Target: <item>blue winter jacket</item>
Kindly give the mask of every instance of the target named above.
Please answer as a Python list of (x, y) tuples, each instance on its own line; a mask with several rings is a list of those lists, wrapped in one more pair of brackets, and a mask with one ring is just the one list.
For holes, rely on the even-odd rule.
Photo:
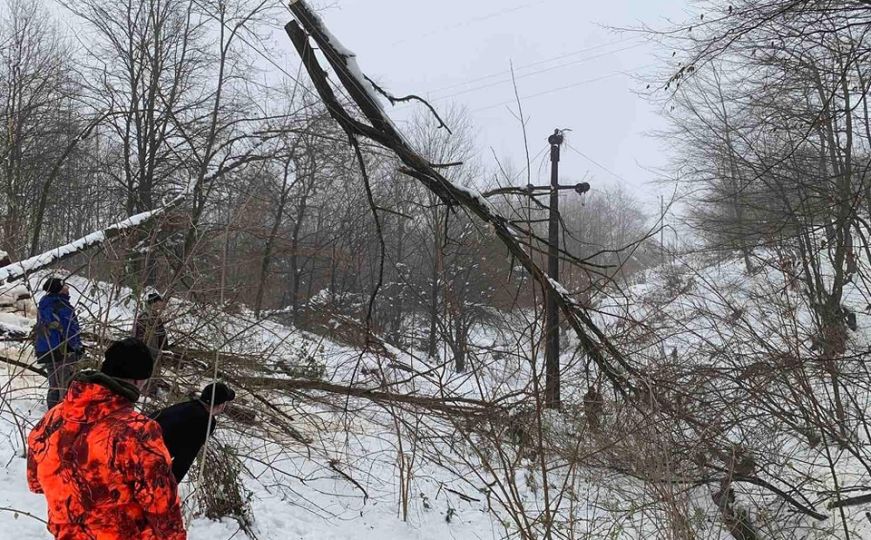
[(37, 315), (37, 322), (34, 328), (36, 357), (42, 357), (52, 351), (55, 356), (59, 354), (64, 357), (82, 349), (82, 345), (79, 324), (74, 309), (70, 303), (69, 296), (62, 294), (47, 294), (39, 300)]

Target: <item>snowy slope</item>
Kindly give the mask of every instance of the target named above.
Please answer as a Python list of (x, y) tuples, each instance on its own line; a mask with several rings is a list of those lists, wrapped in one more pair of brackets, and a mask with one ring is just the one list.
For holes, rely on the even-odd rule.
[[(804, 388), (794, 379), (798, 400), (815, 394), (821, 416), (831, 414), (831, 385), (818, 360), (817, 329), (801, 283), (791, 284), (781, 268), (777, 254), (760, 250), (755, 255), (755, 270), (749, 276), (740, 258), (712, 261), (696, 255), (650, 271), (622, 295), (600, 300), (600, 320), (634, 358), (687, 375), (686, 384), (704, 380), (705, 373), (720, 373), (718, 386), (710, 388), (699, 382), (697, 392), (707, 392), (714, 407), (758, 386), (759, 391), (782, 391), (786, 379), (798, 373), (810, 374)], [(741, 423), (724, 435), (735, 444), (747, 449), (756, 461), (767, 465), (758, 475), (791, 494), (790, 486), (801, 485), (804, 502), (829, 518), (817, 521), (798, 513), (768, 491), (749, 484), (740, 485), (738, 503), (748, 509), (764, 537), (845, 538), (844, 527), (856, 538), (871, 538), (871, 522), (867, 518), (868, 504), (844, 508), (844, 515), (826, 508), (840, 488), (848, 497), (867, 493), (871, 475), (866, 465), (871, 447), (868, 433), (862, 426), (865, 412), (871, 409), (871, 395), (865, 365), (871, 345), (871, 317), (867, 285), (858, 278), (845, 286), (842, 305), (856, 314), (856, 330), (847, 332), (845, 357), (838, 367), (845, 380), (841, 390), (851, 396), (847, 409), (854, 429), (847, 436), (858, 442), (856, 455), (832, 442), (813, 443), (776, 416), (779, 411), (748, 409)], [(802, 371), (789, 361), (804, 362)], [(790, 405), (784, 403), (784, 416), (791, 413)], [(809, 477), (815, 479), (811, 485), (804, 485)]]
[[(349, 426), (345, 418), (317, 405), (295, 402), (286, 405), (304, 418), (295, 427), (314, 440), (308, 448), (289, 438), (282, 447), (264, 438), (256, 428), (221, 429), (217, 438), (244, 456), (246, 486), (251, 491), (256, 534), (261, 540), (295, 538), (359, 538), (363, 539), (406, 538), (428, 540), (447, 538), (493, 538), (494, 523), (484, 504), (464, 503), (443, 489), (457, 480), (432, 466), (418, 468), (407, 522), (398, 518), (395, 438), (385, 431), (378, 413), (356, 415)], [(170, 331), (190, 333), (232, 354), (260, 354), (268, 364), (314, 354), (326, 363), (332, 382), (349, 380), (358, 360), (371, 364), (379, 361), (313, 335), (268, 321), (256, 321), (251, 314), (200, 316), (201, 309), (183, 300), (174, 300), (170, 306), (177, 313)], [(39, 519), (46, 517), (43, 497), (26, 492), (23, 436), (45, 410), (40, 398), (42, 378), (0, 363), (0, 462), (9, 464), (0, 472), (0, 538), (10, 537), (2, 531), (15, 531), (16, 539), (50, 538)], [(136, 314), (130, 290), (70, 277), (72, 301), (77, 304), (84, 327), (98, 335), (124, 335)], [(191, 538), (244, 538), (235, 521), (228, 519), (218, 522), (189, 516)], [(32, 312), (4, 313), (0, 321), (26, 332), (34, 322)], [(33, 358), (27, 343), (0, 343), (4, 354), (29, 363)], [(190, 496), (198, 482), (186, 480), (181, 487), (188, 513), (194, 505)], [(366, 497), (338, 471), (351, 475), (366, 491)], [(277, 404), (287, 398), (265, 396)], [(40, 282), (40, 276), (33, 279), (34, 289)]]
[[(508, 434), (501, 448), (486, 450), (487, 439), (463, 439), (450, 419), (419, 414), (407, 408), (315, 391), (303, 395), (261, 387), (262, 397), (295, 419), (289, 423), (312, 442), (302, 445), (270, 417), (251, 425), (224, 423), (218, 434), (219, 443), (232, 447), (244, 464), (243, 482), (250, 492), (256, 538), (266, 540), (290, 538), (419, 539), (515, 537), (517, 529), (502, 505), (514, 495), (500, 497), (499, 482), (511, 477), (518, 502), (531, 517), (543, 509), (541, 478), (534, 458), (520, 458), (505, 469), (485, 470), (483, 461), (496, 450), (513, 456), (513, 443)], [(765, 359), (794, 337), (808, 348), (812, 324), (807, 305), (772, 263), (748, 277), (738, 260), (714, 262), (690, 259), (648, 272), (645, 279), (608, 298), (598, 298), (596, 318), (638, 362), (661, 363), (740, 371)], [(449, 395), (476, 398), (511, 395), (529, 384), (531, 368), (527, 358), (532, 339), (512, 334), (513, 328), (524, 328), (536, 314), (517, 312), (502, 327), (477, 327), (471, 340), (480, 346), (470, 357), (477, 372), (453, 373), (448, 350), (433, 359), (417, 351), (388, 348), (393, 358), (381, 358), (275, 322), (257, 321), (251, 313), (205, 313), (203, 308), (180, 298), (172, 302), (174, 328), (227, 353), (258, 356), (262, 361), (250, 374), (266, 373), (276, 381), (293, 379), (281, 367), (308, 356), (323, 364), (325, 382), (391, 389), (415, 396)], [(593, 457), (591, 467), (550, 473), (551, 488), (564, 484), (572, 486), (560, 508), (569, 516), (577, 538), (657, 538), (669, 536), (661, 527), (669, 517), (660, 492), (643, 482), (595, 465), (601, 441), (587, 436), (572, 414), (547, 416), (543, 429), (553, 437), (555, 446)], [(797, 529), (808, 540), (841, 537), (843, 526), (836, 512), (825, 509), (835, 485), (830, 467), (834, 466), (840, 488), (871, 485), (871, 477), (858, 458), (839, 451), (832, 466), (824, 444), (814, 447), (765, 423), (749, 421), (729, 437), (777, 457), (763, 477), (795, 483), (809, 475), (819, 480), (805, 490), (816, 509), (832, 517), (820, 522), (795, 513), (766, 491), (743, 483), (737, 497), (767, 537), (788, 538)], [(0, 473), (0, 532), (14, 530), (18, 539), (48, 538), (38, 518), (44, 518), (43, 498), (26, 493), (22, 436), (43, 411), (39, 399), (41, 379), (0, 370), (0, 463), (9, 463)], [(96, 334), (119, 335), (128, 329), (137, 308), (129, 290), (73, 278), (74, 297), (89, 329)], [(707, 485), (680, 494), (697, 538), (728, 538)], [(211, 521), (193, 516), (195, 493), (204, 486), (193, 476), (181, 486), (192, 538), (244, 538), (234, 520)], [(859, 330), (849, 335), (850, 350), (868, 350), (870, 326), (861, 289), (853, 284), (847, 288), (845, 304), (857, 311)], [(861, 505), (845, 509), (846, 524), (856, 538), (871, 538), (871, 527)], [(768, 344), (768, 348), (742, 352), (738, 365), (717, 352), (744, 345), (750, 336)], [(563, 394), (580, 402), (583, 380), (567, 375)], [(4, 316), (0, 322), (25, 329), (30, 318), (24, 313)], [(568, 335), (563, 363), (577, 362), (577, 342)], [(403, 476), (407, 480), (408, 516), (402, 520)], [(29, 356), (17, 343), (0, 343), (0, 348)], [(192, 373), (188, 381), (194, 386), (209, 377)], [(855, 406), (866, 409), (871, 405), (870, 392)], [(427, 438), (425, 445), (409, 436), (411, 429)], [(252, 396), (242, 390), (239, 398), (250, 401)]]

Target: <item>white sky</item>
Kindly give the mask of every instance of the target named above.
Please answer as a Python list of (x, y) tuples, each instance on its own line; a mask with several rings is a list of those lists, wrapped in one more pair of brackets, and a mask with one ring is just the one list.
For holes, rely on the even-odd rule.
[[(539, 157), (532, 162), (532, 182), (547, 183), (549, 176), (545, 138), (556, 128), (571, 128), (567, 143), (589, 157), (583, 157), (568, 147), (563, 150), (560, 175), (566, 183), (581, 180), (587, 174), (595, 190), (596, 182), (622, 183), (639, 198), (651, 203), (660, 188), (646, 184), (657, 175), (650, 170), (665, 164), (667, 149), (648, 134), (665, 126), (655, 107), (637, 94), (652, 80), (643, 75), (665, 67), (653, 55), (669, 56), (633, 34), (617, 34), (608, 27), (665, 26), (667, 19), (686, 20), (687, 0), (610, 0), (604, 3), (575, 0), (443, 0), (434, 3), (415, 0), (337, 0), (320, 13), (327, 25), (345, 46), (353, 50), (363, 71), (395, 95), (414, 93), (430, 98), (438, 110), (456, 101), (471, 113), (483, 159), (495, 167), (489, 148), (521, 169), (526, 162), (520, 126), (507, 107), (515, 107), (508, 62), (513, 63), (528, 125), (530, 154)], [(408, 107), (394, 107), (390, 113), (400, 121), (408, 115)]]
[[(667, 146), (651, 137), (650, 133), (666, 126), (655, 106), (638, 95), (652, 79), (652, 72), (663, 69), (671, 51), (658, 51), (635, 33), (617, 33), (609, 27), (668, 26), (668, 19), (681, 21), (688, 18), (688, 0), (611, 0), (600, 2), (577, 0), (442, 0), (436, 3), (419, 0), (310, 0), (334, 35), (355, 52), (362, 70), (394, 95), (417, 94), (428, 98), (437, 109), (444, 110), (454, 103), (464, 107), (471, 116), (482, 161), (491, 169), (497, 168), (490, 148), (504, 162), (510, 162), (516, 170), (525, 169), (526, 161), (520, 124), (509, 109), (516, 108), (508, 63), (513, 62), (527, 122), (533, 183), (542, 184), (550, 180), (546, 138), (557, 127), (570, 129), (560, 165), (563, 182), (591, 181), (593, 189), (606, 183), (624, 185), (652, 211), (658, 194), (668, 190), (648, 184), (668, 159)], [(277, 47), (274, 63), (296, 69), (298, 58), (280, 25), (272, 36)], [(388, 112), (400, 125), (421, 105), (388, 107)], [(78, 23), (63, 9), (57, 9), (62, 24), (75, 34)]]

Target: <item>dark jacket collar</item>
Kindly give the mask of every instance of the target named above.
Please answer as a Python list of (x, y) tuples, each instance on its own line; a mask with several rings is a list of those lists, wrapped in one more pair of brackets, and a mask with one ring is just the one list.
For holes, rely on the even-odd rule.
[(107, 375), (99, 371), (87, 370), (77, 375), (76, 379), (85, 382), (98, 384), (125, 398), (134, 403), (140, 398), (140, 390), (134, 385), (122, 380)]

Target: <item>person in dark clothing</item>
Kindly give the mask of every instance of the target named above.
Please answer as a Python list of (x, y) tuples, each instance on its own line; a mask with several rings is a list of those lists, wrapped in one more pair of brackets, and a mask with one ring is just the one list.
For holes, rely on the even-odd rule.
[(60, 278), (52, 277), (43, 282), (43, 290), (47, 293), (39, 300), (37, 312), (37, 321), (34, 327), (34, 346), (38, 364), (43, 364), (48, 380), (47, 405), (50, 409), (62, 401), (68, 385), (75, 372), (75, 365), (85, 351), (81, 340), (79, 323), (74, 309), (70, 301), (68, 286)]
[(219, 382), (207, 385), (202, 391), (199, 398), (174, 405), (155, 413), (151, 416), (161, 427), (165, 443), (172, 457), (172, 471), (178, 483), (185, 477), (201, 447), (205, 444), (207, 437), (214, 433), (216, 427), (215, 416), (222, 414), (228, 403), (235, 398), (235, 392), (226, 385)]
[(167, 334), (164, 322), (162, 317), (162, 313), (165, 306), (165, 302), (162, 296), (156, 292), (152, 292), (146, 297), (145, 305), (134, 321), (133, 335), (147, 344), (151, 350), (154, 357), (158, 360), (160, 353), (167, 347)]

